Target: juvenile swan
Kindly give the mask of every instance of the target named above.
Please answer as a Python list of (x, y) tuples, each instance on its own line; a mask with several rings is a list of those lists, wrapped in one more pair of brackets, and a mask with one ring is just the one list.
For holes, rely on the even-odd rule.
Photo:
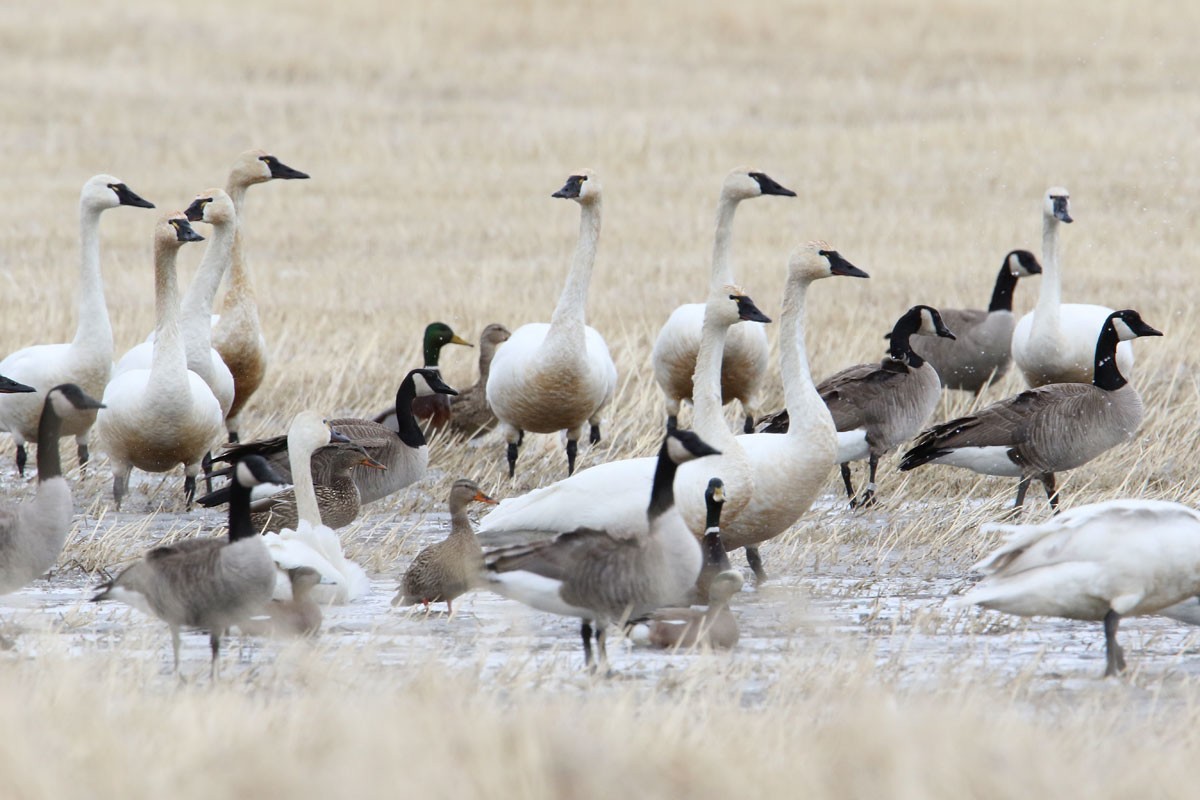
[[(669, 420), (676, 425), (682, 401), (693, 399), (693, 377), (700, 345), (705, 303), (692, 303), (679, 306), (671, 314), (657, 336), (652, 353), (654, 376), (664, 396)], [(768, 345), (765, 331), (757, 326), (739, 326), (729, 332), (721, 368), (721, 399), (723, 405), (738, 399), (745, 415), (745, 432), (749, 433), (760, 410), (758, 394), (768, 366)], [(710, 291), (718, 291), (725, 286), (735, 284), (732, 251), (734, 217), (740, 201), (766, 195), (794, 197), (796, 193), (783, 187), (764, 173), (739, 167), (728, 174), (723, 183), (717, 207), (710, 282)]]
[(1103, 621), (1106, 646), (1106, 678), (1125, 670), (1124, 652), (1115, 639), (1121, 617), (1151, 614), (1200, 593), (1200, 512), (1174, 502), (1122, 499), (1074, 508), (1040, 525), (994, 525), (986, 527), (1008, 533), (1004, 544), (973, 568), (986, 574), (960, 601), (1020, 616), (1055, 616), (1078, 620)]
[[(485, 554), (489, 589), (543, 611), (582, 618), (581, 635), (587, 668), (593, 666), (591, 638), (594, 629), (601, 664), (607, 664), (605, 641), (607, 625), (645, 616), (658, 608), (682, 601), (695, 582), (702, 566), (702, 555), (696, 539), (675, 508), (673, 485), (678, 464), (718, 453), (692, 432), (669, 428), (659, 453), (647, 514), (647, 527), (635, 532), (582, 528), (538, 543), (501, 549)], [(599, 495), (594, 502), (604, 504), (608, 498)]]
[[(1059, 223), (1072, 223), (1067, 189), (1056, 187), (1046, 191), (1043, 207), (1043, 275), (1037, 304), (1034, 311), (1023, 316), (1017, 324), (1012, 337), (1012, 358), (1031, 387), (1060, 383), (1088, 383), (1092, 382), (1094, 345), (1102, 327), (1113, 309), (1097, 305), (1061, 303), (1061, 279), (1059, 259)], [(1123, 375), (1132, 376), (1134, 357), (1131, 345), (1123, 343), (1117, 348), (1117, 365)]]
[(1100, 332), (1095, 348), (1093, 381), (1089, 384), (1061, 383), (1031, 389), (960, 418), (939, 424), (921, 434), (899, 464), (903, 472), (930, 462), (961, 467), (983, 474), (1020, 478), (1014, 507), (1021, 508), (1031, 479), (1038, 478), (1043, 484), (1052, 507), (1058, 509), (1055, 473), (1081, 466), (1117, 445), (1132, 439), (1144, 416), (1140, 395), (1126, 380), (1117, 366), (1117, 344), (1143, 336), (1162, 336), (1161, 332), (1146, 324), (1135, 310), (1123, 310), (1110, 314)]
[(601, 185), (595, 173), (586, 169), (568, 178), (566, 184), (552, 197), (576, 200), (581, 209), (580, 234), (569, 275), (549, 324), (533, 323), (520, 326), (494, 356), (485, 394), (507, 442), (508, 476), (513, 477), (523, 432), (550, 433), (566, 430), (568, 475), (574, 471), (578, 442), (586, 422), (591, 424), (590, 442), (595, 443), (600, 439), (599, 414), (612, 398), (617, 382), (617, 372), (602, 335), (584, 323), (587, 295), (597, 247), (601, 221)]
[[(0, 362), (0, 374), (37, 389), (34, 393), (0, 395), (0, 431), (9, 431), (17, 448), (17, 466), (22, 476), (27, 459), (25, 443), (36, 437), (46, 389), (64, 383), (74, 383), (91, 396), (101, 396), (111, 374), (113, 355), (113, 334), (106, 306), (100, 268), (99, 219), (103, 211), (123, 205), (145, 208), (155, 207), (133, 192), (118, 178), (103, 174), (92, 177), (84, 184), (80, 198), (81, 262), (80, 275), (79, 320), (74, 339), (70, 344), (35, 345), (14, 352)], [(60, 435), (75, 437), (80, 465), (88, 461), (87, 435), (95, 419), (94, 415), (84, 414), (64, 421)]]

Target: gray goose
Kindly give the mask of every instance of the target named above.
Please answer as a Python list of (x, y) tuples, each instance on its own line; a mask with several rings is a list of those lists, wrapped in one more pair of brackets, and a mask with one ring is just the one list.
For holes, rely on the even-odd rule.
[(290, 599), (272, 599), (265, 609), (265, 618), (252, 618), (239, 624), (239, 629), (245, 634), (251, 635), (285, 637), (314, 637), (319, 633), (323, 620), (321, 606), (312, 596), (312, 589), (323, 581), (320, 572), (310, 566), (297, 566), (286, 570), (292, 592)]
[(251, 455), (233, 464), (228, 537), (184, 540), (173, 545), (154, 548), (112, 580), (102, 585), (92, 601), (121, 600), (166, 622), (171, 632), (175, 672), (179, 667), (180, 629), (185, 626), (209, 630), (212, 657), (210, 675), (217, 675), (220, 638), (226, 629), (262, 613), (271, 599), (275, 584), (275, 563), (250, 519), (250, 495), (252, 487), (265, 483), (278, 483), (281, 479), (263, 458)]
[(1101, 329), (1095, 351), (1093, 383), (1058, 383), (1032, 389), (991, 405), (972, 414), (937, 425), (921, 434), (904, 456), (899, 467), (903, 472), (930, 463), (958, 466), (983, 474), (1020, 478), (1014, 508), (1021, 508), (1031, 479), (1041, 480), (1053, 509), (1058, 508), (1055, 473), (1078, 467), (1133, 437), (1143, 418), (1143, 406), (1139, 393), (1125, 379), (1117, 366), (1117, 344), (1144, 336), (1162, 336), (1161, 332), (1145, 323), (1138, 312), (1128, 309), (1111, 313)]
[(485, 494), (475, 482), (467, 479), (458, 479), (452, 486), (449, 498), (449, 507), (451, 518), (451, 532), (446, 539), (422, 549), (404, 574), (400, 588), (391, 605), (411, 606), (420, 603), (428, 609), (430, 603), (445, 601), (451, 617), (454, 613), (451, 601), (482, 583), (483, 553), (467, 514), (467, 506), (474, 501), (493, 505), (498, 502)]

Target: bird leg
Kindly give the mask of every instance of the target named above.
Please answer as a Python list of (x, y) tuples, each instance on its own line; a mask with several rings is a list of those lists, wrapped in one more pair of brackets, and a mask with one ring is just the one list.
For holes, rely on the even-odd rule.
[(447, 599), (446, 601), (448, 612), (447, 622), (451, 621), (454, 617), (456, 612), (453, 608), (451, 600)]
[(760, 585), (767, 580), (767, 575), (764, 570), (759, 552), (757, 546), (748, 546), (744, 547), (747, 562), (754, 574), (756, 585)]
[(754, 432), (754, 418), (751, 414), (747, 413), (744, 422), (743, 429), (743, 433), (750, 434)]
[(237, 431), (228, 431), (228, 442), (235, 444), (239, 442), (239, 436)]
[(214, 629), (210, 633), (211, 662), (210, 667), (210, 680), (216, 680), (219, 672), (219, 664), (220, 634), (219, 629)]
[(864, 508), (875, 505), (876, 474), (879, 459), (878, 455), (872, 453), (869, 457), (869, 479), (862, 495), (858, 501), (858, 506)]
[(1116, 637), (1121, 616), (1111, 609), (1106, 614), (1103, 621), (1106, 641), (1106, 668), (1105, 677), (1116, 676), (1125, 669), (1126, 665), (1122, 648), (1117, 642)]
[(1017, 492), (1015, 502), (1013, 507), (1014, 511), (1018, 511), (1023, 508), (1023, 503), (1031, 481), (1031, 476), (1023, 476), (1020, 480), (1017, 487)]
[(595, 445), (601, 441), (600, 423), (598, 421), (590, 424), (589, 444)]
[(180, 633), (177, 626), (172, 625), (170, 628), (173, 652), (174, 671), (177, 675), (179, 672)]
[(193, 475), (186, 475), (184, 487), (185, 495), (185, 501), (186, 509), (190, 511), (194, 502), (196, 490), (196, 477)]
[(568, 462), (568, 475), (570, 476), (574, 471), (578, 446), (576, 440), (568, 439), (566, 446), (566, 450)]
[(852, 483), (851, 469), (848, 462), (845, 462), (840, 465), (840, 470), (850, 503), (852, 510), (855, 506), (855, 496)]
[(1046, 491), (1048, 500), (1054, 514), (1057, 514), (1059, 510), (1059, 498), (1056, 486), (1056, 475), (1052, 472), (1041, 473), (1040, 479)]
[(592, 636), (592, 628), (588, 620), (583, 620), (581, 627), (581, 635), (585, 657), (585, 670), (594, 671), (593, 656), (591, 640)]
[(79, 465), (82, 468), (88, 463), (90, 455), (88, 446), (86, 439), (77, 439), (77, 457)]
[(517, 459), (519, 446), (519, 442), (509, 442), (507, 446), (507, 459), (509, 471), (509, 479), (513, 478), (515, 474), (515, 467)]
[(595, 632), (595, 636), (598, 650), (598, 664), (603, 670), (606, 675), (609, 673), (606, 645), (606, 634), (607, 626), (598, 626)]
[(212, 478), (212, 465), (213, 461), (211, 452), (206, 452), (201, 463), (201, 467), (205, 477), (206, 490), (210, 495), (213, 491)]
[(27, 452), (24, 444), (18, 444), (16, 451), (16, 461), (19, 473), (23, 477), (25, 473), (25, 469), (27, 461)]

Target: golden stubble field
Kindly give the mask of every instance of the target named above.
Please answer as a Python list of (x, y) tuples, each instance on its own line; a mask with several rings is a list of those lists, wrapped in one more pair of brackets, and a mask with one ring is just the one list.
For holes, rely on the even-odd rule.
[[(112, 172), (160, 210), (117, 209), (102, 217), (103, 271), (119, 354), (153, 328), (151, 229), (158, 212), (184, 208), (197, 191), (223, 184), (234, 156), (261, 146), (313, 178), (251, 189), (245, 237), (273, 359), (265, 384), (244, 416), (244, 435), (273, 435), (301, 408), (361, 414), (387, 406), (404, 371), (419, 362), (422, 327), (439, 318), (471, 340), (492, 320), (515, 326), (549, 318), (577, 235), (578, 207), (549, 197), (576, 168), (594, 167), (604, 184), (605, 214), (588, 320), (606, 335), (622, 377), (601, 448), (585, 452), (580, 465), (649, 451), (660, 432), (661, 404), (649, 372), (650, 343), (672, 307), (704, 297), (719, 182), (734, 165), (755, 165), (799, 195), (743, 203), (735, 229), (738, 279), (768, 314), (778, 316), (787, 252), (802, 240), (827, 239), (872, 279), (820, 283), (809, 296), (808, 352), (817, 377), (883, 353), (882, 334), (909, 305), (985, 306), (1001, 257), (1015, 246), (1039, 251), (1041, 194), (1049, 184), (1069, 187), (1075, 224), (1063, 229), (1064, 299), (1135, 308), (1166, 337), (1135, 344), (1147, 418), (1141, 439), (1063, 477), (1067, 504), (1132, 495), (1197, 502), (1197, 390), (1190, 235), (1197, 223), (1200, 56), (1187, 33), (1200, 25), (1200, 6), (1120, 2), (1084, 7), (1027, 2), (551, 3), (213, 2), (201, 7), (50, 0), (34, 16), (19, 6), (0, 8), (0, 190), (9, 212), (0, 217), (0, 351), (71, 338), (76, 318), (79, 186), (93, 173)], [(833, 471), (825, 504), (763, 553), (777, 584), (747, 598), (743, 620), (772, 602), (863, 605), (862, 624), (822, 637), (796, 622), (764, 674), (755, 650), (685, 659), (595, 685), (580, 675), (569, 635), (558, 658), (499, 669), (469, 658), (439, 659), (436, 638), (407, 661), (379, 657), (368, 637), (276, 652), (211, 688), (205, 679), (180, 689), (163, 670), (166, 631), (134, 615), (150, 636), (140, 657), (51, 631), (29, 631), (0, 665), (1, 762), (11, 796), (208, 796), (234, 793), (558, 797), (723, 795), (748, 792), (813, 796), (1187, 796), (1200, 741), (1191, 724), (1200, 696), (1187, 634), (1149, 663), (1142, 656), (1174, 626), (1129, 622), (1122, 631), (1135, 670), (1128, 679), (1099, 681), (1099, 627), (1071, 626), (1070, 648), (1091, 651), (1060, 674), (1033, 624), (912, 609), (955, 586), (992, 542), (976, 530), (1010, 503), (1012, 484), (934, 467), (901, 476), (890, 459), (881, 469), (882, 510), (854, 517), (844, 510)], [(552, 480), (563, 468), (557, 440), (524, 447), (518, 483), (503, 479), (501, 447), (451, 448), (435, 441), (431, 478), (374, 510), (346, 543), (382, 582), (404, 566), (454, 477), (470, 474), (501, 497)], [(78, 484), (79, 529), (63, 556), (61, 575), (85, 587), (92, 571), (130, 557), (161, 533), (211, 527), (219, 516), (179, 513), (177, 477), (142, 482), (124, 515), (109, 514), (108, 473), (102, 462)], [(473, 382), (476, 352), (447, 348), (442, 370), (454, 386)], [(976, 656), (989, 638), (1025, 642), (1015, 665)], [(5, 441), (0, 480), (7, 497), (25, 497)], [(908, 656), (905, 641), (937, 633), (947, 646)], [(1019, 313), (1033, 306), (1036, 278), (1016, 290)], [(893, 577), (914, 599), (881, 602)], [(202, 252), (189, 247), (180, 258), (186, 280)], [(940, 417), (967, 408), (968, 398), (948, 397)], [(986, 401), (1020, 388), (1012, 375)], [(1048, 513), (1035, 489), (1032, 515)], [(57, 621), (69, 629), (86, 607)], [(184, 665), (202, 674), (203, 654)]]

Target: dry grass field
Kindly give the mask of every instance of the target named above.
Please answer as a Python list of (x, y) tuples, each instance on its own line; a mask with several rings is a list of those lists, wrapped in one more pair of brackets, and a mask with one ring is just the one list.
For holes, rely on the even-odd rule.
[[(883, 354), (882, 335), (909, 305), (985, 306), (1002, 256), (1017, 246), (1039, 251), (1041, 195), (1050, 184), (1069, 187), (1075, 224), (1063, 229), (1064, 299), (1135, 308), (1166, 336), (1137, 342), (1136, 383), (1148, 407), (1142, 436), (1059, 480), (1067, 506), (1126, 495), (1200, 503), (1196, 298), (1190, 236), (1200, 221), (1198, 4), (1118, 1), (1092, 5), (952, 0), (805, 2), (418, 3), (214, 0), (199, 8), (99, 0), (47, 0), (34, 15), (18, 3), (0, 8), (0, 197), (1, 355), (36, 342), (70, 341), (77, 317), (78, 189), (95, 172), (117, 174), (159, 210), (117, 209), (102, 217), (102, 265), (118, 355), (153, 329), (151, 231), (158, 212), (184, 208), (198, 191), (222, 184), (237, 153), (262, 146), (313, 178), (252, 189), (244, 233), (273, 363), (243, 422), (243, 438), (279, 433), (300, 408), (363, 415), (388, 405), (405, 370), (419, 364), (422, 328), (438, 318), (472, 341), (492, 320), (515, 326), (550, 317), (578, 231), (578, 207), (549, 197), (574, 169), (594, 167), (604, 184), (605, 212), (588, 321), (606, 335), (622, 378), (600, 447), (582, 449), (581, 466), (653, 451), (663, 415), (648, 356), (658, 328), (674, 306), (704, 297), (719, 181), (741, 163), (762, 169), (799, 196), (745, 202), (736, 219), (737, 278), (768, 315), (778, 316), (787, 252), (803, 240), (827, 239), (872, 279), (821, 283), (810, 293), (808, 349), (816, 376)], [(441, 535), (446, 489), (467, 475), (501, 498), (553, 480), (565, 467), (557, 437), (529, 441), (515, 483), (504, 477), (502, 445), (470, 447), (434, 440), (430, 476), (346, 529), (346, 548), (371, 571), (377, 590), (364, 608), (335, 611), (316, 647), (233, 642), (222, 680), (208, 684), (206, 642), (189, 636), (183, 686), (170, 675), (166, 628), (131, 611), (83, 605), (89, 585), (160, 537), (217, 527), (220, 514), (182, 511), (179, 476), (141, 478), (122, 513), (113, 513), (104, 457), (76, 481), (77, 526), (53, 578), (6, 600), (0, 618), (21, 625), (15, 650), (0, 654), (0, 762), (7, 797), (427, 796), (432, 797), (867, 797), (1194, 796), (1200, 667), (1191, 630), (1163, 619), (1130, 620), (1122, 627), (1131, 673), (1104, 681), (1100, 626), (1013, 619), (943, 607), (994, 540), (977, 532), (1011, 502), (1012, 482), (936, 467), (901, 475), (891, 457), (881, 467), (881, 508), (849, 513), (834, 470), (819, 506), (763, 552), (772, 582), (734, 598), (746, 639), (734, 653), (666, 655), (615, 647), (616, 678), (592, 681), (581, 672), (575, 627), (480, 594), (455, 621), (400, 615), (386, 604), (391, 583), (422, 543)], [(447, 348), (442, 373), (457, 387), (474, 382), (476, 351)], [(0, 439), (0, 490), (8, 500), (30, 495)], [(1038, 279), (1017, 287), (1018, 314), (1033, 306)], [(938, 418), (964, 411), (971, 399), (947, 395)], [(202, 254), (196, 246), (180, 255), (185, 281)], [(1021, 388), (1013, 375), (984, 398), (988, 402)], [(1030, 517), (1049, 514), (1036, 488)]]

